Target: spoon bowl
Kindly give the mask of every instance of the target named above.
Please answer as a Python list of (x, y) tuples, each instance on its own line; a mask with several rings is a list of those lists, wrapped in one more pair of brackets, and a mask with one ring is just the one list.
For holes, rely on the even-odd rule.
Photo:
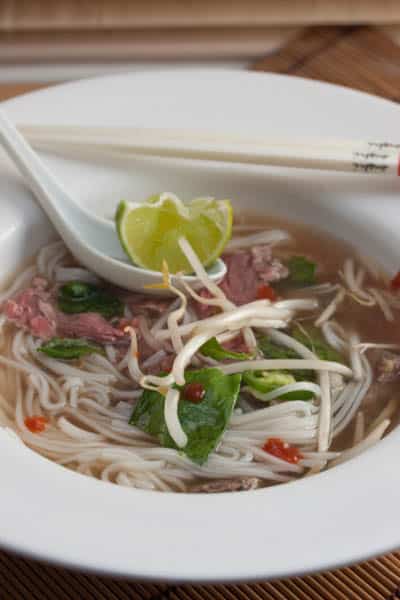
[[(144, 286), (161, 283), (161, 272), (141, 268), (130, 263), (120, 244), (114, 223), (98, 217), (81, 208), (68, 194), (17, 130), (4, 113), (0, 110), (0, 142), (20, 171), (38, 202), (77, 261), (103, 279), (126, 289), (149, 294), (166, 295), (170, 294), (169, 290), (153, 290)], [(225, 263), (219, 258), (207, 271), (210, 278), (217, 283), (223, 278), (226, 272)], [(178, 277), (171, 276), (173, 285), (179, 286), (182, 279), (193, 287), (198, 288), (203, 285), (195, 275), (185, 275)]]

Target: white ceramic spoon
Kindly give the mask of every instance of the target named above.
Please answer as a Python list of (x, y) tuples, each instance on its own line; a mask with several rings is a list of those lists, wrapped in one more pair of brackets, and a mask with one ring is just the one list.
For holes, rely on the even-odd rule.
[[(0, 142), (21, 172), (40, 205), (71, 252), (80, 263), (104, 279), (126, 289), (148, 293), (160, 294), (160, 290), (147, 290), (144, 286), (160, 282), (160, 272), (139, 268), (130, 264), (120, 245), (114, 224), (89, 213), (84, 210), (68, 195), (4, 113), (0, 110)], [(226, 273), (226, 267), (223, 261), (218, 260), (207, 272), (213, 281), (219, 282)], [(196, 276), (184, 276), (185, 280), (195, 287), (201, 285)]]

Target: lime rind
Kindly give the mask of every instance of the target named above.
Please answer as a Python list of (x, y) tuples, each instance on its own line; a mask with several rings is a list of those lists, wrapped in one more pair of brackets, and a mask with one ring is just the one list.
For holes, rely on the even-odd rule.
[(192, 269), (179, 247), (178, 239), (183, 236), (188, 240), (204, 265), (209, 267), (219, 257), (231, 236), (233, 215), (230, 201), (211, 198), (197, 198), (185, 205), (178, 197), (170, 193), (164, 193), (150, 198), (146, 202), (141, 204), (122, 201), (117, 208), (115, 219), (117, 230), (122, 247), (131, 261), (141, 267), (157, 271), (161, 270), (163, 260), (167, 261), (172, 273), (176, 272), (191, 273)]

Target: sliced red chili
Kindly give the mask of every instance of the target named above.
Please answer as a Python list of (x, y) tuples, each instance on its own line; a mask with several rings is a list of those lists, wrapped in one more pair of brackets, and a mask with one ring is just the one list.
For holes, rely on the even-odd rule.
[(184, 398), (190, 402), (197, 403), (201, 402), (205, 395), (205, 390), (204, 386), (200, 383), (194, 382), (185, 385), (184, 390)]
[(26, 417), (24, 421), (26, 427), (33, 433), (40, 433), (44, 431), (48, 423), (48, 419), (46, 417), (42, 416), (33, 416), (31, 417)]
[(276, 457), (286, 461), (293, 464), (297, 464), (303, 456), (299, 450), (295, 447), (290, 445), (279, 438), (268, 438), (263, 447), (264, 451)]
[(391, 281), (390, 284), (391, 289), (395, 291), (399, 290), (400, 288), (400, 270)]
[(257, 296), (256, 294), (257, 299), (267, 299), (271, 301), (275, 301), (277, 299), (277, 295), (274, 289), (270, 286), (266, 284), (261, 284), (263, 285), (260, 285), (257, 291)]

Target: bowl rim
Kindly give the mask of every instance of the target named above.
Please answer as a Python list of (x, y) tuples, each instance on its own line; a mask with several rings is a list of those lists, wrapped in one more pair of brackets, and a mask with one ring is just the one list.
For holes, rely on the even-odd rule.
[[(375, 448), (329, 472), (290, 483), (292, 493), (288, 501), (285, 485), (239, 494), (200, 495), (174, 494), (122, 489), (63, 469), (19, 444), (3, 430), (0, 435), (0, 446), (4, 456), (24, 470), (24, 482), (10, 466), (5, 468), (7, 486), (2, 500), (3, 516), (0, 520), (0, 544), (6, 549), (30, 557), (87, 571), (151, 580), (204, 582), (257, 580), (306, 573), (318, 569), (335, 568), (356, 559), (363, 560), (398, 547), (400, 534), (388, 520), (398, 504), (400, 485), (393, 489), (397, 477), (384, 462), (398, 449), (400, 431), (394, 430)], [(45, 106), (56, 98), (90, 95), (90, 89), (122, 85), (154, 85), (154, 81), (174, 79), (182, 84), (189, 78), (201, 78), (205, 81), (254, 81), (270, 81), (271, 85), (300, 90), (311, 89), (334, 97), (339, 94), (400, 111), (398, 106), (389, 101), (335, 85), (286, 76), (215, 69), (170, 69), (157, 72), (110, 75), (61, 84), (47, 89), (34, 91), (1, 104), (15, 116), (29, 110), (29, 103), (34, 96)], [(96, 526), (106, 514), (111, 517), (110, 506), (116, 510), (114, 526), (122, 533), (121, 515), (129, 515), (129, 506), (134, 496), (141, 512), (140, 519), (149, 519), (148, 535), (154, 535), (161, 546), (155, 550), (144, 538), (144, 530), (139, 522), (141, 549), (120, 539), (124, 552), (104, 552), (104, 538), (119, 542), (109, 523), (103, 523), (104, 533), (96, 532)], [(266, 540), (256, 534), (265, 531), (279, 544), (279, 530), (265, 513), (265, 504), (279, 509), (288, 517), (287, 527), (293, 527), (296, 550), (284, 566), (276, 557), (269, 557), (274, 566), (268, 569), (256, 554), (265, 549)], [(249, 512), (260, 516), (258, 521), (240, 527), (241, 544), (253, 543), (254, 564), (244, 567), (233, 551), (238, 540), (226, 523), (227, 516), (242, 515), (251, 520)], [(292, 496), (305, 513), (311, 489), (313, 500), (327, 506), (331, 524), (324, 523), (323, 515), (313, 514), (312, 528), (291, 512)], [(369, 515), (370, 535), (366, 537), (361, 523), (368, 515), (367, 506), (380, 498), (385, 495), (385, 515)], [(335, 549), (328, 555), (322, 550), (319, 556), (311, 546), (317, 543), (321, 532), (335, 540)], [(204, 512), (221, 531), (225, 540), (218, 540), (210, 547)], [(38, 480), (47, 484), (45, 501), (49, 504), (45, 524), (37, 527), (33, 519), (41, 520), (40, 504), (45, 499), (36, 484)], [(335, 529), (336, 520), (344, 519), (353, 536), (343, 537), (340, 546)], [(351, 489), (351, 498), (345, 498), (336, 506), (329, 503), (337, 488), (347, 489)], [(77, 538), (82, 521), (83, 510), (92, 539)], [(23, 512), (26, 489), (30, 489), (30, 508), (19, 526), (16, 518)], [(306, 543), (306, 547), (297, 546), (300, 538), (312, 537), (318, 531), (318, 539)], [(68, 522), (70, 531), (60, 524), (60, 506), (67, 512), (62, 515)], [(182, 547), (187, 539), (185, 530), (195, 537), (196, 544)], [(108, 497), (101, 510), (96, 504), (100, 496)], [(80, 491), (76, 497), (67, 497), (71, 487)], [(131, 550), (135, 563), (130, 564), (125, 554)], [(202, 550), (204, 561), (200, 566), (196, 557)], [(374, 487), (371, 486), (370, 472), (374, 472)], [(46, 535), (36, 535), (44, 526)], [(280, 558), (284, 557), (284, 548), (279, 548)], [(171, 539), (169, 544), (164, 538), (169, 535)], [(205, 549), (210, 554), (205, 561)], [(63, 536), (63, 547), (58, 543)], [(229, 552), (224, 558), (220, 553)]]

